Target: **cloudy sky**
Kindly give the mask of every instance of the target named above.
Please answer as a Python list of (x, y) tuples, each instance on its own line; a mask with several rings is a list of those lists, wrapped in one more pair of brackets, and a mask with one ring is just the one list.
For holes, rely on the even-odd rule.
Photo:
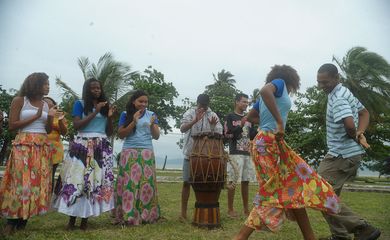
[(116, 59), (130, 64), (134, 70), (143, 71), (149, 64), (165, 74), (166, 81), (172, 82), (180, 94), (179, 98), (188, 97), (194, 100), (198, 94), (204, 91), (205, 86), (213, 82), (212, 74), (225, 69), (235, 75), (237, 88), (249, 94), (256, 88), (261, 86), (270, 67), (275, 64), (289, 64), (296, 68), (302, 79), (302, 91), (315, 84), (317, 68), (323, 63), (331, 61), (333, 55), (341, 59), (352, 46), (363, 46), (382, 55), (390, 62), (390, 2), (386, 0), (353, 0), (339, 1), (335, 0), (323, 1), (301, 0), (282, 1), (214, 0), (168, 0), (158, 1), (102, 0), (98, 1), (86, 0), (0, 0), (0, 83), (5, 89), (14, 88), (18, 89), (26, 76), (35, 71), (44, 71), (51, 77), (51, 96), (60, 101), (60, 92), (54, 82), (55, 75), (60, 77), (81, 94), (82, 76), (77, 64), (77, 58), (81, 56), (89, 57), (92, 62), (97, 62), (98, 58), (107, 52), (113, 53)]
[[(321, 64), (332, 61), (332, 56), (342, 58), (349, 49), (355, 46), (362, 46), (383, 56), (390, 62), (390, 0), (337, 0), (317, 1), (307, 0), (271, 1), (249, 0), (162, 0), (158, 1), (144, 0), (135, 1), (127, 0), (0, 0), (0, 85), (6, 89), (14, 88), (18, 89), (27, 75), (40, 70), (46, 72), (51, 78), (51, 96), (60, 101), (60, 92), (54, 82), (55, 76), (61, 76), (76, 92), (81, 93), (83, 78), (77, 64), (77, 58), (81, 56), (89, 57), (92, 62), (96, 62), (105, 52), (111, 52), (117, 60), (130, 64), (134, 70), (141, 71), (150, 65), (165, 74), (166, 81), (173, 83), (180, 95), (178, 101), (186, 96), (195, 101), (197, 95), (205, 90), (205, 86), (213, 82), (212, 74), (225, 69), (235, 75), (237, 88), (249, 94), (256, 88), (262, 86), (267, 73), (273, 64), (288, 64), (296, 68), (301, 77), (302, 85), (301, 92), (316, 83), (316, 71)], [(169, 159), (181, 158), (181, 153), (175, 143), (181, 135), (173, 133), (154, 142), (156, 153), (160, 162), (167, 154)], [(120, 152), (120, 144), (115, 148)]]

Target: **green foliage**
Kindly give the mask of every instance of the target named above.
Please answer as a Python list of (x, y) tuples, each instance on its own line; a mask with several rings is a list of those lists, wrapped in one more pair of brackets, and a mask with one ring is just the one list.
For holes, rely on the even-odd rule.
[[(390, 156), (390, 106), (389, 108), (390, 98), (389, 65), (379, 54), (368, 52), (363, 48), (358, 47), (351, 49), (343, 59), (341, 63), (334, 58), (342, 71), (341, 76), (342, 83), (360, 100), (370, 113), (370, 124), (365, 134), (371, 148), (367, 150), (367, 154), (364, 159), (364, 165), (373, 170), (378, 171), (382, 174), (389, 174), (386, 167), (384, 160)], [(290, 144), (294, 148), (311, 164), (318, 166), (319, 162), (327, 152), (326, 139), (326, 106), (327, 96), (315, 87), (311, 87), (303, 94), (298, 94), (298, 98), (295, 102), (297, 109), (290, 113), (286, 129), (287, 134), (286, 139)]]
[(130, 83), (130, 85), (134, 90), (141, 89), (148, 93), (149, 97), (149, 104), (148, 108), (157, 114), (160, 128), (166, 133), (172, 130), (172, 127), (169, 123), (169, 119), (175, 119), (180, 118), (180, 108), (176, 107), (174, 103), (174, 99), (178, 97), (178, 93), (176, 89), (171, 82), (166, 82), (162, 73), (156, 70), (150, 66), (141, 74), (135, 75)]
[(259, 88), (255, 88), (252, 93), (250, 97), (251, 103), (252, 105), (256, 103), (256, 102), (260, 97), (260, 90)]
[[(240, 191), (240, 183), (237, 187), (234, 202), (234, 207), (240, 215), (238, 218), (232, 219), (227, 216), (227, 195), (226, 190), (222, 190), (219, 201), (220, 207), (220, 217), (222, 228), (211, 230), (196, 227), (191, 224), (194, 212), (195, 194), (191, 193), (188, 204), (187, 221), (179, 221), (181, 194), (182, 183), (162, 183), (158, 181), (158, 199), (162, 214), (167, 220), (158, 222), (154, 224), (145, 224), (137, 226), (123, 226), (111, 224), (112, 219), (109, 212), (96, 217), (91, 217), (88, 222), (88, 230), (84, 231), (77, 229), (73, 231), (66, 231), (65, 227), (69, 219), (67, 215), (53, 211), (47, 214), (29, 219), (26, 229), (18, 232), (6, 239), (13, 240), (21, 239), (38, 240), (56, 240), (60, 239), (79, 240), (104, 240), (108, 239), (123, 240), (133, 239), (146, 240), (184, 240), (221, 240), (232, 239), (240, 230), (246, 219), (243, 213), (242, 201)], [(370, 192), (350, 192), (342, 191), (342, 201), (349, 206), (358, 214), (362, 216), (371, 224), (381, 229), (382, 233), (381, 239), (390, 239), (390, 231), (389, 211), (390, 207), (390, 194)], [(285, 221), (279, 232), (275, 233), (264, 231), (253, 232), (249, 239), (287, 240), (303, 240), (302, 235), (296, 221)], [(307, 209), (311, 225), (317, 237), (324, 237), (330, 234), (328, 225), (320, 212), (312, 209)], [(258, 189), (256, 184), (249, 184), (249, 191), (250, 200), (255, 195)], [(0, 224), (1, 230), (6, 223), (5, 218)], [(77, 219), (78, 227), (80, 219)], [(159, 171), (156, 176), (160, 176)]]
[(289, 113), (286, 129), (286, 141), (309, 163), (314, 166), (318, 166), (319, 162), (324, 156), (327, 150), (326, 139), (326, 123), (325, 119), (326, 115), (326, 95), (316, 87), (310, 87), (304, 94), (300, 93), (297, 94), (297, 99), (295, 102), (297, 109)]
[(333, 60), (337, 63), (341, 70), (341, 82), (354, 94), (370, 113), (370, 125), (366, 132), (366, 137), (371, 146), (368, 150), (366, 160), (371, 160), (374, 162), (366, 164), (371, 170), (375, 170), (384, 173), (385, 169), (384, 159), (390, 157), (390, 79), (390, 64), (380, 55), (376, 53), (368, 51), (363, 47), (355, 47), (350, 49), (340, 62), (335, 56)]
[(350, 90), (370, 112), (370, 113), (374, 118), (383, 113), (390, 114), (390, 65), (383, 57), (376, 53), (367, 51), (367, 49), (362, 47), (354, 47), (348, 51), (345, 57), (340, 61), (335, 57), (332, 59), (337, 63), (341, 70), (341, 80), (344, 86), (350, 89)]
[(213, 74), (214, 79), (214, 83), (210, 85), (206, 86), (206, 89), (204, 93), (208, 94), (210, 97), (210, 107), (218, 116), (221, 120), (223, 122), (226, 115), (234, 109), (234, 99), (236, 94), (241, 93), (240, 89), (239, 91), (235, 86), (236, 81), (231, 77), (235, 76), (229, 72), (223, 69), (217, 75)]
[[(9, 149), (11, 142), (14, 138), (16, 134), (16, 132), (10, 132), (8, 129), (8, 120), (4, 117), (6, 117), (4, 113), (4, 115), (3, 126), (0, 126), (3, 130), (0, 134), (0, 165), (3, 163), (6, 158), (8, 158), (9, 153)], [(5, 112), (7, 116), (9, 116), (10, 108), (11, 103), (13, 98), (16, 93), (16, 89), (12, 89), (8, 92), (0, 86), (0, 111), (1, 111)]]
[[(118, 105), (123, 108), (124, 104), (128, 100), (131, 89), (129, 84), (131, 83), (132, 79), (137, 73), (131, 71), (131, 68), (128, 64), (115, 60), (111, 53), (107, 53), (98, 59), (97, 64), (91, 63), (87, 57), (80, 57), (78, 60), (78, 64), (83, 75), (84, 80), (91, 78), (95, 78), (102, 82), (103, 89), (106, 96), (109, 100), (111, 104)], [(71, 113), (74, 101), (81, 98), (81, 96), (64, 82), (66, 81), (62, 81), (60, 77), (56, 77), (56, 85), (61, 88), (63, 92), (62, 99), (60, 106), (67, 113)], [(72, 117), (68, 114), (66, 115), (69, 125), (69, 129), (67, 138), (71, 138), (75, 133), (72, 124)], [(118, 119), (118, 115), (116, 115), (113, 120), (114, 126), (116, 126)], [(82, 85), (80, 91), (82, 91)]]

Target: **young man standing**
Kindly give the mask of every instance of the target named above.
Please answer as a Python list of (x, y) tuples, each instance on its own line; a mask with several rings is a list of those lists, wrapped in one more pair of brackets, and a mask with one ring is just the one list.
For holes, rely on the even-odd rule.
[[(318, 87), (328, 94), (328, 98), (326, 115), (327, 137), (328, 152), (319, 165), (318, 173), (332, 185), (337, 195), (340, 195), (343, 186), (345, 182), (356, 176), (364, 151), (363, 147), (365, 148), (369, 147), (365, 138), (364, 133), (369, 123), (369, 113), (359, 101), (350, 91), (340, 83), (338, 71), (336, 66), (332, 64), (324, 64), (319, 68), (317, 78)], [(381, 232), (369, 224), (344, 204), (341, 204), (341, 210), (339, 214), (335, 215), (323, 214), (329, 225), (332, 236), (319, 239), (338, 240), (350, 239), (349, 234), (354, 234), (355, 239), (363, 240), (374, 240), (380, 237)]]
[[(225, 135), (229, 140), (229, 157), (233, 165), (237, 166), (238, 170), (238, 178), (241, 182), (241, 192), (244, 210), (246, 217), (249, 213), (248, 204), (248, 191), (249, 181), (255, 181), (255, 174), (249, 152), (250, 150), (250, 136), (254, 136), (256, 134), (256, 130), (248, 120), (244, 113), (248, 106), (248, 95), (244, 94), (238, 94), (235, 98), (235, 105), (234, 112), (230, 113), (226, 116), (225, 129)], [(227, 180), (229, 183), (230, 187), (228, 187), (228, 215), (233, 218), (238, 216), (238, 214), (233, 207), (235, 191), (235, 186), (232, 184), (234, 180), (234, 170), (231, 164), (228, 164), (227, 171)]]
[(187, 209), (188, 201), (190, 193), (190, 185), (189, 181), (190, 175), (190, 169), (189, 160), (192, 150), (193, 144), (193, 140), (192, 136), (202, 133), (208, 133), (212, 132), (222, 134), (222, 126), (216, 113), (215, 113), (208, 107), (210, 102), (208, 95), (204, 94), (200, 94), (197, 98), (197, 106), (189, 109), (184, 113), (181, 123), (180, 132), (185, 133), (184, 137), (184, 141), (183, 152), (184, 156), (183, 167), (183, 183), (181, 201), (181, 216), (179, 217), (181, 221), (185, 221), (187, 218)]

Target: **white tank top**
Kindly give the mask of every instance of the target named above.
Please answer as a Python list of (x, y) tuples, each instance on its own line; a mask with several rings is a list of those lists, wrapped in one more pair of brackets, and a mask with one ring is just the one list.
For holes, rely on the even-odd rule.
[[(39, 133), (47, 133), (45, 127), (47, 120), (48, 113), (49, 109), (48, 104), (44, 101), (43, 109), (41, 117), (30, 124), (21, 129), (20, 128), (20, 132)], [(36, 107), (32, 105), (27, 97), (24, 97), (24, 103), (22, 109), (21, 109), (19, 118), (20, 120), (24, 120), (30, 118), (35, 115), (38, 111), (38, 107)]]

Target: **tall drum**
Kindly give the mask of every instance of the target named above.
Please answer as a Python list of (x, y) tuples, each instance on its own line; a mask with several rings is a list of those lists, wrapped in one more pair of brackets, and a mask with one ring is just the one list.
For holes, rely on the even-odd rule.
[(219, 196), (225, 181), (226, 171), (227, 153), (224, 151), (222, 135), (216, 134), (203, 134), (201, 135), (193, 136), (194, 142), (192, 151), (190, 157), (190, 182), (194, 190), (196, 199), (194, 216), (192, 224), (200, 227), (206, 227), (210, 229), (222, 226), (220, 223)]

